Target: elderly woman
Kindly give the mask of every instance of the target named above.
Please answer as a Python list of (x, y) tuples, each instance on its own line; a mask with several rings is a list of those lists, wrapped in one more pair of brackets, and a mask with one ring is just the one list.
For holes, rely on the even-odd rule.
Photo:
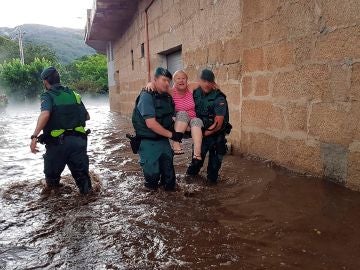
[[(199, 84), (188, 84), (188, 75), (182, 70), (180, 70), (175, 72), (173, 76), (174, 86), (172, 90), (172, 95), (175, 105), (176, 116), (174, 129), (175, 131), (185, 133), (185, 131), (190, 130), (191, 134), (194, 144), (194, 154), (193, 158), (201, 160), (202, 129), (203, 125), (202, 120), (196, 117), (195, 107), (195, 103), (193, 97), (193, 91)], [(179, 142), (174, 142), (173, 144), (174, 154), (183, 154), (184, 152)]]
[[(170, 92), (173, 98), (175, 105), (176, 116), (174, 128), (176, 132), (186, 133), (185, 132), (190, 130), (194, 145), (193, 154), (194, 152), (193, 159), (201, 160), (202, 129), (203, 125), (202, 120), (196, 117), (195, 104), (193, 96), (193, 91), (200, 85), (197, 83), (188, 83), (188, 76), (183, 70), (179, 70), (174, 73), (173, 78), (174, 85)], [(174, 155), (178, 155), (185, 154), (179, 142), (173, 142)], [(154, 89), (154, 85), (151, 81), (146, 88), (149, 90)]]

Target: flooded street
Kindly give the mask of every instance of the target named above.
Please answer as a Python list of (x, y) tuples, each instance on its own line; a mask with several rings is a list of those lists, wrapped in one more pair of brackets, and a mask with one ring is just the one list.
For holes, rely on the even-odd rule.
[[(302, 177), (270, 168), (265, 164), (240, 158), (236, 156), (226, 156), (223, 166), (220, 183), (216, 186), (208, 186), (202, 177), (188, 179), (184, 175), (190, 157), (188, 153), (175, 159), (178, 183), (178, 191), (169, 194), (163, 191), (147, 192), (143, 189), (143, 180), (137, 156), (133, 155), (124, 134), (132, 130), (128, 120), (115, 113), (111, 113), (106, 100), (84, 100), (91, 116), (88, 126), (92, 131), (89, 140), (90, 167), (99, 190), (96, 194), (86, 197), (79, 196), (68, 170), (64, 171), (62, 182), (71, 188), (68, 192), (45, 197), (40, 194), (43, 176), (43, 145), (40, 154), (31, 155), (28, 144), (39, 112), (38, 105), (11, 105), (0, 114), (0, 210), (0, 269), (257, 269), (360, 269), (360, 194), (321, 180)], [(190, 142), (186, 141), (186, 148), (190, 149)]]

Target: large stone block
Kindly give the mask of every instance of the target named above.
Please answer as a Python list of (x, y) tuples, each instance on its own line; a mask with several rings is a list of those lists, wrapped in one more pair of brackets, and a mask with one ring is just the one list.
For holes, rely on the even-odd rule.
[(331, 66), (330, 71), (330, 87), (324, 91), (323, 101), (330, 102), (338, 101), (342, 102), (346, 102), (350, 100), (350, 84), (351, 66), (344, 64), (339, 64)]
[(319, 61), (336, 61), (345, 59), (349, 58), (352, 59), (356, 59), (360, 58), (360, 46), (353, 46), (360, 43), (360, 25), (356, 25), (350, 27), (337, 29), (329, 33), (319, 36), (315, 45), (313, 52), (313, 56), (314, 60)]
[(269, 95), (270, 85), (270, 78), (272, 77), (265, 75), (261, 75), (253, 78), (255, 83), (255, 96), (265, 96)]
[(251, 76), (247, 76), (242, 78), (242, 97), (247, 97), (253, 94), (253, 78)]
[(276, 44), (274, 45), (268, 46), (264, 48), (264, 58), (266, 69), (271, 70), (279, 68), (281, 68), (294, 64), (295, 60), (295, 55), (293, 45), (294, 44), (285, 42), (285, 43)]
[(163, 0), (162, 3), (162, 8), (164, 13), (165, 13), (174, 8), (174, 1), (172, 0), (165, 0), (165, 1)]
[(195, 52), (191, 50), (192, 51), (186, 50), (188, 51), (183, 51), (182, 55), (183, 57), (183, 63), (184, 67), (193, 66), (195, 66), (196, 65), (195, 60)]
[(179, 12), (180, 11), (176, 9), (176, 6), (173, 7), (175, 8), (170, 9), (166, 14), (160, 17), (159, 17), (158, 21), (159, 33), (171, 32), (175, 30), (181, 22), (181, 16)]
[(288, 103), (285, 108), (284, 111), (286, 125), (289, 131), (298, 131), (307, 132), (307, 106), (305, 105), (299, 105), (291, 103)]
[(264, 53), (263, 48), (253, 48), (255, 49), (250, 49), (244, 50), (243, 57), (244, 71), (247, 72), (251, 72), (264, 70), (265, 65), (264, 64)]
[(221, 40), (217, 40), (217, 41), (211, 43), (207, 45), (208, 49), (208, 64), (213, 64), (222, 63), (224, 58), (224, 50), (223, 45)]
[(352, 101), (351, 104), (351, 109), (350, 113), (349, 120), (350, 129), (352, 129), (352, 133), (351, 137), (355, 140), (360, 140), (360, 101)]
[(357, 64), (353, 64), (352, 68), (351, 81), (351, 88), (350, 97), (353, 101), (354, 100), (360, 101), (360, 63), (355, 63)]
[(199, 1), (187, 0), (183, 0), (178, 2), (180, 5), (180, 9), (179, 11), (181, 15), (182, 13), (183, 20), (187, 20), (192, 17), (194, 13), (198, 11), (199, 9), (200, 4)]
[(287, 38), (301, 37), (302, 36), (310, 35), (316, 31), (317, 27), (317, 19), (315, 15), (315, 6), (313, 1), (305, 0), (299, 0), (297, 1), (282, 1), (283, 5), (279, 11), (279, 19), (280, 23), (284, 25), (287, 29)]
[(227, 66), (223, 65), (219, 65), (221, 66), (216, 66), (213, 70), (215, 77), (216, 82), (221, 83), (223, 83), (227, 81), (227, 70), (228, 72)]
[(279, 144), (278, 162), (289, 169), (300, 172), (304, 173), (309, 173), (313, 175), (319, 176), (323, 175), (323, 167), (320, 149), (319, 145), (301, 140), (287, 138), (280, 141)]
[(253, 30), (260, 30), (260, 34), (262, 39), (265, 42), (269, 42), (273, 43), (276, 41), (286, 40), (289, 34), (288, 30), (287, 25), (283, 23), (283, 19), (280, 14), (272, 16), (268, 20), (257, 22), (262, 24), (255, 27), (255, 23)]
[(265, 159), (276, 160), (278, 151), (279, 142), (278, 138), (269, 135), (264, 133), (248, 132), (244, 132), (242, 136), (241, 147), (242, 151), (247, 154), (251, 154)]
[(284, 120), (284, 116), (281, 108), (268, 101), (254, 100), (244, 100), (242, 106), (242, 125), (256, 127), (264, 129), (274, 130), (275, 129), (279, 130), (283, 130), (285, 126)]
[(323, 23), (330, 28), (335, 28), (341, 26), (345, 26), (360, 22), (360, 6), (358, 0), (317, 0), (316, 3), (322, 18)]
[(238, 107), (240, 103), (240, 85), (238, 84), (222, 84), (220, 88), (227, 97), (228, 104), (231, 105), (236, 106)]
[(228, 80), (234, 80), (239, 81), (241, 77), (242, 70), (242, 66), (241, 63), (233, 63), (235, 64), (231, 64), (227, 65), (228, 69)]
[(277, 98), (282, 99), (310, 101), (316, 99), (321, 99), (325, 91), (330, 87), (329, 84), (329, 68), (325, 65), (311, 65), (307, 66), (303, 66), (299, 67), (295, 70), (288, 72), (281, 73), (277, 74), (274, 80), (273, 91), (273, 96)]
[(208, 61), (208, 48), (206, 47), (200, 47), (196, 49), (194, 53), (194, 61), (196, 65), (206, 65)]
[(267, 21), (260, 21), (245, 25), (243, 28), (242, 34), (243, 40), (243, 46), (247, 48), (252, 47), (257, 47), (261, 46), (267, 41), (268, 33), (267, 31), (269, 30), (267, 25)]
[(242, 39), (238, 38), (236, 39), (232, 39), (225, 41), (224, 46), (224, 48), (223, 59), (219, 60), (223, 63), (226, 64), (236, 63), (240, 62), (241, 57), (243, 48), (242, 41)]
[(279, 4), (280, 0), (244, 0), (243, 3), (243, 23), (247, 23), (270, 17), (276, 14)]
[(197, 79), (198, 77), (198, 75), (199, 71), (195, 68), (197, 67), (192, 66), (188, 66), (185, 70), (186, 74), (187, 73), (189, 81), (193, 81)]
[(359, 190), (360, 190), (360, 152), (351, 152), (349, 153), (348, 162), (347, 161), (348, 168), (346, 186), (347, 186), (352, 189)]
[(351, 105), (348, 103), (319, 103), (313, 105), (312, 108), (309, 123), (309, 134), (314, 136), (319, 137), (322, 142), (339, 144), (347, 147), (352, 140), (354, 123), (352, 123), (354, 118), (351, 114)]

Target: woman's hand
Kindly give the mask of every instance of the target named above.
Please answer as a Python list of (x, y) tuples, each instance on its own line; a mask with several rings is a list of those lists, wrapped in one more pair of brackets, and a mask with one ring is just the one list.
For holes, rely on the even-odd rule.
[(215, 82), (213, 82), (212, 86), (214, 90), (219, 89), (220, 89), (217, 83)]
[(150, 92), (154, 92), (155, 90), (155, 86), (153, 82), (149, 82), (144, 89), (145, 91)]

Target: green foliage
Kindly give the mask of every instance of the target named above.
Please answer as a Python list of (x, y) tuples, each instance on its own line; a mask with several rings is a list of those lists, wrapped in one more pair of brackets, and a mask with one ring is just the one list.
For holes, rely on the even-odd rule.
[(44, 45), (37, 45), (29, 43), (25, 44), (24, 51), (24, 62), (28, 64), (29, 64), (34, 61), (34, 59), (38, 58), (42, 58), (46, 59), (53, 65), (55, 65), (58, 61), (56, 54), (53, 50), (48, 47)]
[(44, 68), (50, 65), (49, 61), (44, 58), (40, 59), (36, 57), (32, 63), (22, 65), (19, 59), (14, 59), (4, 63), (0, 65), (0, 80), (6, 89), (8, 95), (17, 99), (22, 100), (34, 98), (38, 96), (43, 88), (42, 83), (40, 76), (41, 73)]
[(54, 51), (46, 45), (39, 45), (31, 43), (24, 44), (25, 65), (21, 64), (19, 59), (19, 50), (17, 42), (0, 36), (0, 85), (6, 90), (6, 94), (10, 97), (22, 100), (29, 99), (37, 97), (43, 88), (42, 82), (40, 78), (40, 74), (45, 67), (54, 66), (58, 69), (60, 74), (62, 83), (73, 89), (83, 93), (86, 92), (95, 94), (99, 93), (103, 94), (108, 92), (107, 79), (107, 61), (104, 55), (97, 54), (86, 56), (79, 58), (67, 65), (62, 65), (59, 61)]
[(4, 62), (6, 60), (14, 59), (19, 57), (19, 51), (17, 43), (4, 37), (0, 36), (0, 64)]
[[(24, 39), (24, 43), (29, 44), (44, 45), (49, 48), (56, 53), (58, 58), (58, 62), (64, 65), (71, 64), (74, 60), (86, 55), (94, 54), (95, 50), (85, 44), (84, 39), (84, 29), (59, 28), (50, 26), (34, 24), (26, 24), (21, 26), (23, 31), (25, 32)], [(14, 33), (14, 29), (10, 28), (0, 27), (0, 35), (4, 36), (8, 33)], [(55, 16), (59, 14), (54, 14)]]
[[(49, 60), (52, 64), (56, 64), (58, 61), (56, 54), (54, 51), (45, 45), (41, 45), (26, 43), (24, 46), (24, 57), (25, 57), (24, 61), (27, 65), (34, 61), (35, 58), (43, 58)], [(19, 58), (19, 46), (16, 41), (10, 40), (4, 37), (0, 36), (0, 64), (13, 59)]]
[(72, 88), (77, 90), (80, 92), (101, 93), (109, 91), (107, 85), (108, 81), (107, 76), (107, 64), (105, 55), (96, 54), (95, 55), (85, 56), (81, 58), (76, 60), (71, 64), (60, 69), (63, 83), (67, 84)]

